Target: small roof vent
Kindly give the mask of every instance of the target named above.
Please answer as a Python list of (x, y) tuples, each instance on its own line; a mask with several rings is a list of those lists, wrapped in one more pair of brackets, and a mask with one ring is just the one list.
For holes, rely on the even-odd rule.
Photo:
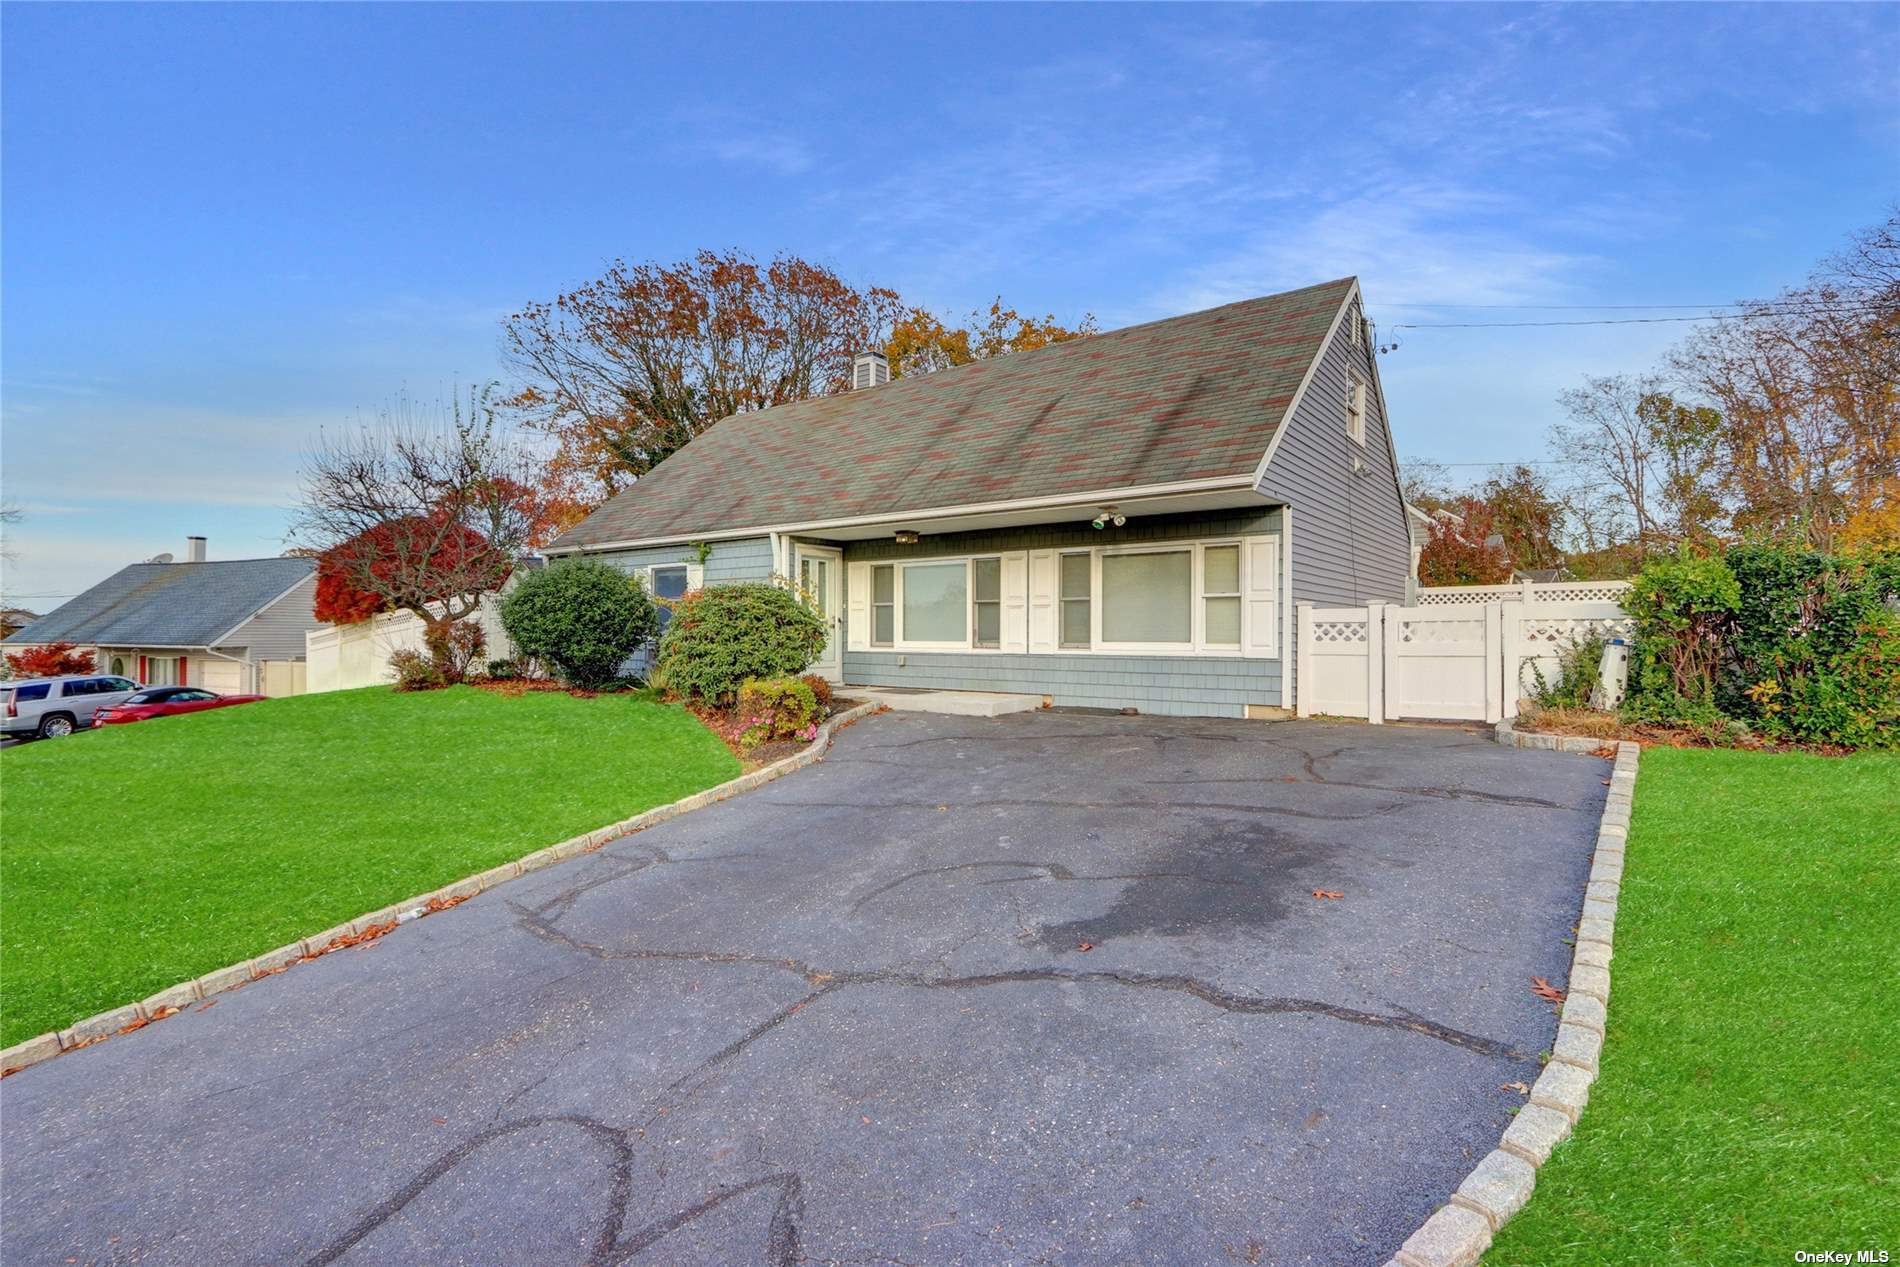
[(882, 385), (890, 381), (890, 372), (888, 359), (881, 351), (865, 351), (855, 355), (851, 390), (860, 390)]

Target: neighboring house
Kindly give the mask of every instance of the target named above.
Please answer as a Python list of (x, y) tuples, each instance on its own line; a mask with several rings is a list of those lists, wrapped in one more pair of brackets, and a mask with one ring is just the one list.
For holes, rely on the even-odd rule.
[(321, 626), (314, 616), (315, 560), (306, 558), (273, 558), (206, 562), (204, 538), (188, 538), (187, 562), (142, 562), (125, 568), (4, 640), (8, 647), (66, 642), (94, 650), (98, 671), (131, 677), (146, 685), (192, 684), (227, 693), (295, 694), (301, 691), (305, 631)]
[(1405, 601), (1413, 545), (1357, 281), (1351, 278), (886, 383), (880, 355), (861, 356), (853, 391), (725, 418), (560, 538), (547, 553), (598, 557), (645, 576), (652, 591), (784, 575), (805, 586), (835, 631), (814, 671), (846, 683), (1030, 693), (1055, 703), (1198, 715), (1273, 716), (1293, 705), (1293, 605)]
[(0, 608), (0, 638), (3, 638), (41, 618), (39, 614), (23, 608)]

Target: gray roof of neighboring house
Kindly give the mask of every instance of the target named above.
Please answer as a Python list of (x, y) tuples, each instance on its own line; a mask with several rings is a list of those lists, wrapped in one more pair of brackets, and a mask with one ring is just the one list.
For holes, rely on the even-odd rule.
[(308, 558), (265, 558), (193, 563), (144, 563), (128, 566), (38, 620), (7, 637), (4, 642), (35, 644), (66, 642), (84, 645), (208, 647), (313, 573), (317, 562)]
[(732, 416), (718, 422), (559, 538), (555, 550), (642, 539), (682, 539), (701, 533), (1021, 499), (1253, 474), (1355, 283), (1345, 279), (851, 391)]

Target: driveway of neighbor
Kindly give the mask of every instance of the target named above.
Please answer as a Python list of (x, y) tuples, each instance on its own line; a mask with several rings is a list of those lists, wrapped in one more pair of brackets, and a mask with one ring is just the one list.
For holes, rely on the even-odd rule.
[(1556, 1028), (1530, 977), (1562, 984), (1607, 770), (1597, 759), (1508, 750), (1467, 729), (1193, 720), (1045, 713), (990, 720), (887, 713), (849, 728), (820, 766), (516, 881), (359, 949), (331, 954), (137, 1032), (21, 1072), (0, 1085), (0, 1258), (7, 1263), (1318, 1263), (1381, 1263), (1495, 1142)]

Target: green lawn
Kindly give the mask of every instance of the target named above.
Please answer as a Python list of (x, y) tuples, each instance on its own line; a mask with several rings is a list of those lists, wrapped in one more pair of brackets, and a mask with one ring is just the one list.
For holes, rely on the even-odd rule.
[(35, 743), (0, 752), (0, 1045), (10, 1044), (161, 989), (735, 776), (741, 767), (721, 742), (684, 710), (628, 695), (581, 699), (553, 692), (506, 698), (467, 687), (410, 695), (374, 688), (272, 701)]
[(1559, 1267), (1566, 1264), (1788, 1263), (1798, 1250), (1888, 1250), (1900, 1263), (1900, 756), (1869, 754), (1848, 759), (1651, 748), (1642, 759), (1616, 932), (1607, 1047), (1578, 1132), (1539, 1173), (1532, 1203), (1499, 1234), (1486, 1266)]

